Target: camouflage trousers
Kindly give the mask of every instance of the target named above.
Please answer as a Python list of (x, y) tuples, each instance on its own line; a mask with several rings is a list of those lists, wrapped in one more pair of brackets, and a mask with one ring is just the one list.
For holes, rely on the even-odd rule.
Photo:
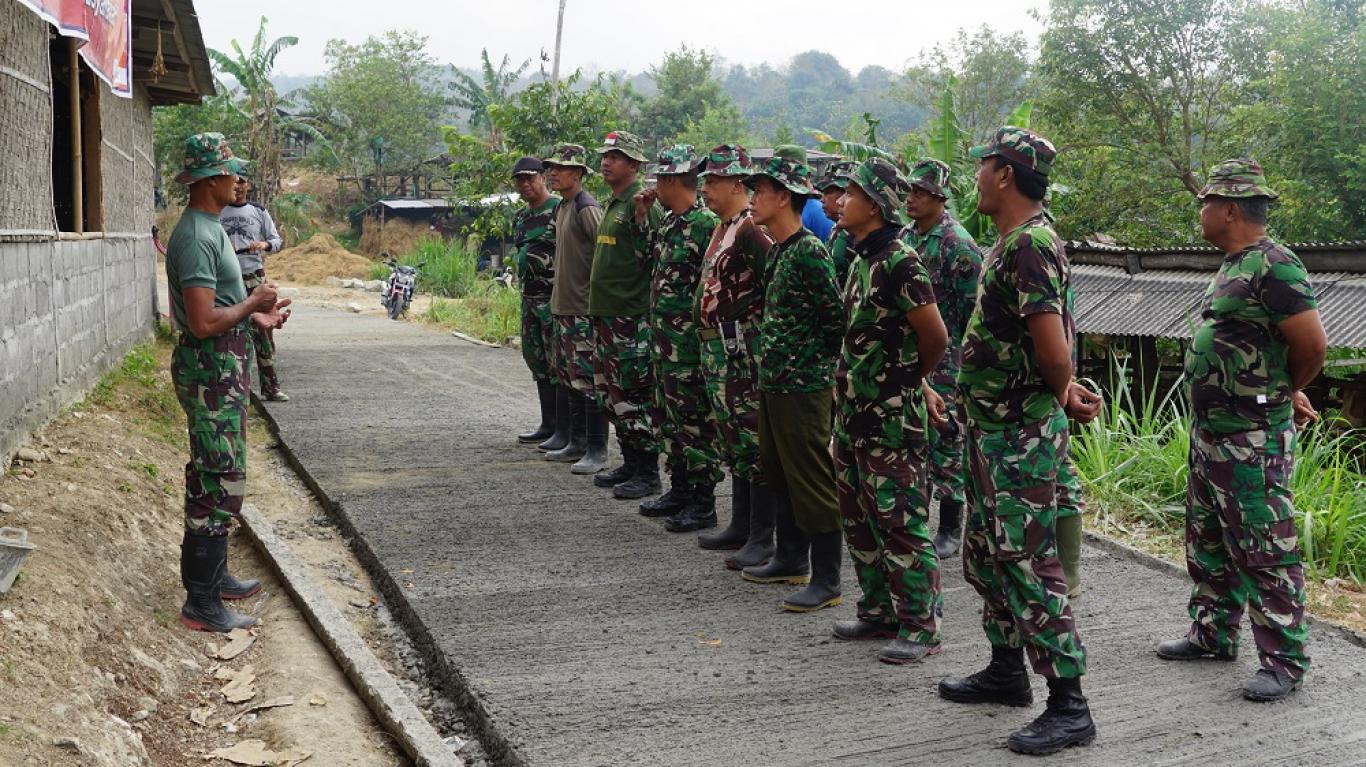
[[(253, 323), (249, 323), (251, 339), (254, 347), (261, 392), (267, 394), (279, 390), (280, 386), (274, 367), (275, 345), (273, 341), (273, 330), (262, 330)], [(248, 296), (258, 287), (266, 282), (266, 276), (263, 269), (252, 273), (242, 275)]]
[(756, 349), (758, 335), (756, 327), (753, 332), (745, 335), (744, 350), (737, 348), (734, 353), (727, 350), (726, 341), (721, 338), (703, 339), (701, 346), (701, 370), (711, 411), (717, 425), (718, 437), (717, 443), (722, 461), (730, 468), (732, 476), (756, 482), (764, 481), (760, 470), (758, 428), (759, 394), (757, 386), (758, 375)]
[(571, 316), (555, 315), (556, 330), (555, 341), (555, 369), (560, 383), (583, 396), (591, 398), (595, 396), (593, 363), (594, 357), (594, 339), (592, 319), (586, 316)]
[(521, 307), (521, 349), (523, 357), (534, 379), (539, 382), (551, 382), (553, 375), (553, 362), (555, 343), (555, 327), (550, 310), (548, 297), (523, 297)]
[(239, 515), (244, 496), (247, 454), (246, 425), (250, 388), (251, 338), (244, 328), (202, 341), (185, 332), (172, 352), (171, 373), (177, 397), (187, 417), (190, 459), (185, 468), (185, 509), (187, 529), (201, 535), (227, 535), (233, 517)]
[(899, 637), (932, 646), (940, 642), (939, 623), (943, 611), (938, 562), (928, 529), (929, 491), (926, 463), (929, 447), (923, 442), (912, 447), (894, 449), (876, 445), (854, 446), (836, 443), (834, 453), (836, 486), (845, 539), (863, 595), (858, 604), (858, 617), (865, 620), (899, 624)]
[(999, 432), (982, 431), (969, 424), (968, 435), (970, 481), (967, 496), (970, 505), (964, 532), (963, 559), (965, 578), (984, 599), (982, 619), (987, 639), (996, 647), (1024, 648), (1035, 671), (1048, 678), (1077, 678), (1086, 672), (1085, 650), (1075, 626), (1067, 595), (1068, 589), (1056, 548), (1057, 469), (1068, 448), (1068, 424), (1060, 407), (1042, 421)]
[(1085, 508), (1084, 498), (1079, 477), (1069, 453), (1065, 450), (1057, 468), (1057, 491), (1056, 495), (1057, 517), (1060, 519), (1079, 516)]
[(965, 492), (966, 478), (964, 467), (966, 451), (966, 418), (952, 371), (945, 374), (938, 370), (929, 378), (931, 387), (944, 399), (946, 407), (946, 423), (926, 429), (929, 440), (929, 475), (932, 501), (936, 496), (941, 502), (955, 502), (961, 506), (965, 503)]
[(669, 475), (692, 484), (716, 484), (723, 478), (717, 446), (717, 424), (710, 407), (700, 366), (665, 362), (655, 359), (654, 364), (654, 400), (650, 410), (651, 420), (666, 456), (665, 463)]
[(1242, 614), (1246, 605), (1262, 666), (1295, 679), (1303, 676), (1310, 662), (1305, 650), (1309, 630), (1304, 619), (1304, 578), (1289, 482), (1294, 465), (1295, 429), (1287, 424), (1284, 428), (1215, 435), (1198, 428), (1192, 431), (1187, 498), (1186, 537), (1187, 566), (1194, 583), (1188, 608), (1193, 622), (1187, 637), (1206, 649), (1236, 652)]
[(598, 401), (614, 427), (622, 449), (651, 453), (659, 452), (659, 445), (650, 423), (649, 410), (653, 397), (653, 385), (651, 371), (651, 332), (646, 318), (642, 316), (594, 318), (593, 382)]

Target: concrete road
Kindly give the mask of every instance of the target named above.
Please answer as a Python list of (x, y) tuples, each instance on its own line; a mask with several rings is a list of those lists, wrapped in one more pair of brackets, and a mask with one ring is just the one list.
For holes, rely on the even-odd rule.
[[(846, 604), (812, 615), (785, 614), (777, 607), (785, 588), (750, 585), (722, 567), (720, 554), (699, 550), (691, 535), (672, 535), (582, 478), (516, 444), (513, 434), (534, 422), (534, 388), (517, 351), (478, 347), (422, 327), (302, 307), (279, 338), (279, 373), (292, 402), (269, 405), (286, 445), (344, 514), (430, 653), (472, 692), (467, 704), (485, 719), (492, 751), (500, 762), (542, 765), (612, 765), (1039, 764), (1005, 750), (1004, 737), (1039, 713), (1046, 690), (1037, 678), (1034, 709), (952, 705), (934, 694), (939, 678), (981, 668), (989, 650), (978, 621), (979, 599), (961, 577), (961, 559), (950, 560), (945, 572), (945, 652), (920, 665), (893, 667), (875, 662), (879, 643), (842, 643), (829, 638), (831, 621), (853, 616), (857, 588), (846, 566)], [(1073, 608), (1091, 657), (1086, 685), (1100, 733), (1094, 746), (1064, 755), (1075, 765), (1259, 764), (1363, 765), (1366, 757), (1366, 650), (1327, 630), (1314, 633), (1312, 670), (1306, 686), (1286, 703), (1258, 705), (1242, 701), (1239, 686), (1257, 667), (1251, 650), (1235, 664), (1173, 664), (1154, 657), (1153, 644), (1184, 632), (1187, 585), (1183, 580), (1088, 546), (1083, 565), (1088, 591)]]

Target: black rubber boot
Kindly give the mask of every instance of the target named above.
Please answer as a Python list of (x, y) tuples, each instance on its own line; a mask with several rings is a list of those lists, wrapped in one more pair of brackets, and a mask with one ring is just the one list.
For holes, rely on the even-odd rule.
[(518, 444), (529, 445), (537, 445), (553, 436), (555, 431), (557, 392), (558, 388), (552, 381), (536, 381), (541, 420), (539, 426), (533, 431), (517, 435)]
[(895, 638), (881, 649), (878, 656), (879, 662), (895, 665), (903, 665), (918, 662), (929, 656), (940, 653), (943, 649), (942, 644), (925, 644), (902, 638)]
[(899, 625), (894, 622), (887, 622), (858, 618), (854, 620), (837, 621), (834, 625), (832, 633), (835, 638), (850, 641), (881, 639), (895, 639), (899, 631)]
[(714, 484), (692, 485), (689, 503), (672, 516), (665, 520), (664, 526), (667, 531), (677, 533), (691, 532), (717, 526), (717, 518), (715, 507)]
[(571, 466), (571, 473), (578, 475), (591, 475), (601, 470), (606, 464), (608, 457), (607, 447), (609, 424), (605, 413), (585, 399), (584, 403), (585, 421), (585, 450), (583, 456)]
[(615, 498), (626, 500), (638, 499), (660, 492), (661, 486), (658, 464), (658, 452), (637, 451), (636, 456), (636, 470), (633, 476), (625, 481), (613, 486), (612, 493)]
[(223, 605), (220, 589), (226, 568), (227, 536), (206, 536), (196, 535), (187, 530), (184, 535), (181, 548), (181, 569), (182, 583), (188, 594), (179, 619), (184, 626), (195, 630), (225, 633), (238, 628), (247, 628), (256, 624), (256, 618), (237, 614)]
[(1178, 639), (1161, 642), (1156, 649), (1156, 654), (1165, 660), (1188, 661), (1202, 660), (1227, 661), (1236, 660), (1236, 652), (1216, 651), (1208, 650), (1192, 641), (1187, 636)]
[(776, 583), (803, 585), (809, 582), (810, 566), (808, 557), (809, 543), (807, 535), (798, 527), (786, 496), (770, 492), (777, 541), (774, 553), (765, 564), (745, 567), (742, 571), (742, 578), (753, 583)]
[(593, 482), (596, 487), (611, 488), (632, 478), (635, 474), (638, 461), (637, 452), (633, 449), (629, 449), (622, 445), (621, 450), (623, 461), (622, 465), (610, 470), (604, 469), (594, 473)]
[(1049, 695), (1045, 711), (1030, 724), (1009, 736), (1007, 744), (1012, 751), (1032, 755), (1046, 755), (1055, 753), (1071, 746), (1085, 746), (1093, 742), (1096, 736), (1096, 727), (1090, 715), (1087, 700), (1081, 692), (1080, 679), (1048, 679)]
[(543, 452), (552, 452), (562, 449), (568, 444), (572, 427), (572, 414), (573, 408), (570, 400), (578, 396), (568, 386), (556, 386), (554, 430), (550, 437), (535, 447)]
[(1245, 699), (1257, 702), (1271, 702), (1283, 699), (1300, 687), (1302, 682), (1302, 678), (1292, 678), (1266, 668), (1260, 668), (1250, 680), (1244, 685), (1243, 694)]
[(954, 501), (941, 499), (939, 510), (939, 525), (933, 543), (937, 557), (941, 560), (953, 557), (959, 552), (962, 542), (962, 521), (963, 507), (961, 503)]
[(680, 477), (670, 475), (670, 489), (659, 497), (643, 501), (640, 505), (640, 515), (648, 517), (660, 517), (673, 516), (687, 507), (692, 500), (693, 494), (698, 488)]
[(782, 603), (783, 609), (790, 612), (811, 612), (841, 604), (840, 572), (844, 551), (844, 539), (841, 531), (810, 535), (810, 580), (806, 587), (785, 598)]
[(941, 697), (951, 701), (963, 703), (997, 703), (1010, 706), (1020, 707), (1032, 704), (1033, 699), (1028, 672), (1025, 667), (1023, 649), (992, 647), (992, 660), (985, 669), (969, 676), (960, 678), (946, 678), (939, 683), (938, 690)]
[(586, 411), (587, 407), (585, 398), (581, 395), (573, 394), (568, 396), (569, 427), (567, 431), (568, 437), (564, 446), (559, 449), (546, 452), (544, 456), (546, 460), (563, 463), (572, 463), (577, 461), (586, 454)]
[(750, 526), (750, 482), (744, 478), (732, 477), (732, 497), (730, 523), (722, 530), (698, 535), (698, 544), (701, 548), (709, 550), (738, 550), (748, 541)]
[(222, 581), (220, 585), (220, 595), (223, 600), (239, 600), (248, 598), (257, 594), (262, 590), (260, 580), (250, 579), (243, 581), (237, 579), (228, 571), (225, 563), (225, 569)]
[(725, 567), (732, 570), (740, 570), (761, 565), (770, 560), (774, 553), (774, 528), (776, 497), (768, 485), (745, 481), (749, 486), (749, 535), (744, 545), (736, 553), (725, 558), (724, 563)]

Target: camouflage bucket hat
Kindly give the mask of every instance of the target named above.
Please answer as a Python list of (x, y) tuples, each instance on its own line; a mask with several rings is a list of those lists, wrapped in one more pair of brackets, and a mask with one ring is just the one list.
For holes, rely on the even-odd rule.
[(947, 199), (949, 187), (950, 166), (940, 160), (928, 158), (921, 160), (914, 165), (908, 175), (908, 180), (910, 184), (938, 197)]
[(596, 150), (598, 154), (602, 155), (614, 150), (620, 152), (629, 158), (641, 162), (650, 162), (644, 151), (644, 141), (639, 137), (631, 133), (623, 131), (611, 131), (605, 137), (602, 146)]
[(781, 145), (774, 148), (774, 156), (764, 163), (755, 167), (745, 181), (746, 185), (752, 188), (756, 179), (760, 177), (768, 177), (795, 195), (804, 196), (812, 196), (817, 193), (811, 183), (811, 169), (806, 162), (807, 156), (805, 150), (795, 145)]
[(874, 157), (860, 164), (848, 177), (848, 181), (858, 186), (878, 207), (886, 223), (901, 226), (907, 225), (908, 221), (904, 212), (906, 197), (910, 189), (910, 183), (891, 162), (881, 158)]
[(991, 141), (986, 144), (972, 147), (969, 152), (972, 157), (980, 159), (996, 156), (1002, 157), (1031, 169), (1044, 176), (1049, 176), (1056, 153), (1056, 148), (1048, 140), (1030, 130), (1013, 126), (1006, 126), (999, 129)]
[(667, 175), (684, 175), (694, 172), (702, 165), (703, 161), (696, 153), (694, 147), (689, 144), (678, 144), (663, 150), (659, 153), (653, 171), (656, 176)]
[(1225, 161), (1217, 165), (1211, 170), (1207, 183), (1198, 196), (1202, 200), (1209, 196), (1238, 199), (1243, 198), (1265, 197), (1272, 200), (1277, 199), (1279, 195), (1268, 186), (1261, 165), (1251, 158), (1240, 158)]
[(584, 169), (586, 173), (593, 173), (592, 168), (586, 164), (586, 150), (582, 145), (574, 144), (562, 144), (555, 147), (549, 156), (544, 159), (544, 163), (549, 170), (549, 166), (576, 167)]
[(710, 151), (705, 159), (702, 172), (698, 175), (703, 176), (712, 175), (716, 176), (743, 177), (751, 174), (753, 166), (752, 161), (747, 151), (743, 146), (735, 144), (722, 144), (715, 147)]
[(226, 175), (236, 175), (246, 172), (247, 162), (234, 156), (225, 138), (221, 133), (208, 132), (191, 135), (186, 141), (184, 147), (185, 154), (183, 169), (174, 179), (177, 183), (190, 184), (203, 179)]
[(843, 190), (847, 187), (849, 176), (856, 168), (856, 162), (845, 160), (840, 160), (832, 163), (814, 183), (816, 190), (823, 193), (833, 187)]

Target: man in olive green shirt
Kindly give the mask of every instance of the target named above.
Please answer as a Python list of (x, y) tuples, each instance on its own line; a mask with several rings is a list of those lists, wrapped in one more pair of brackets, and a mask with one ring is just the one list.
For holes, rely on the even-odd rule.
[(641, 138), (621, 130), (608, 133), (598, 150), (602, 175), (612, 192), (599, 227), (590, 280), (589, 313), (594, 318), (594, 384), (598, 396), (615, 428), (624, 460), (623, 466), (594, 475), (595, 486), (612, 487), (615, 498), (636, 499), (659, 492), (658, 445), (647, 415), (653, 384), (650, 368), (651, 334), (648, 319), (653, 263), (648, 233), (656, 228), (663, 214), (657, 203), (650, 205), (644, 227), (636, 221), (634, 196), (644, 187), (638, 177), (641, 164), (648, 161)]

